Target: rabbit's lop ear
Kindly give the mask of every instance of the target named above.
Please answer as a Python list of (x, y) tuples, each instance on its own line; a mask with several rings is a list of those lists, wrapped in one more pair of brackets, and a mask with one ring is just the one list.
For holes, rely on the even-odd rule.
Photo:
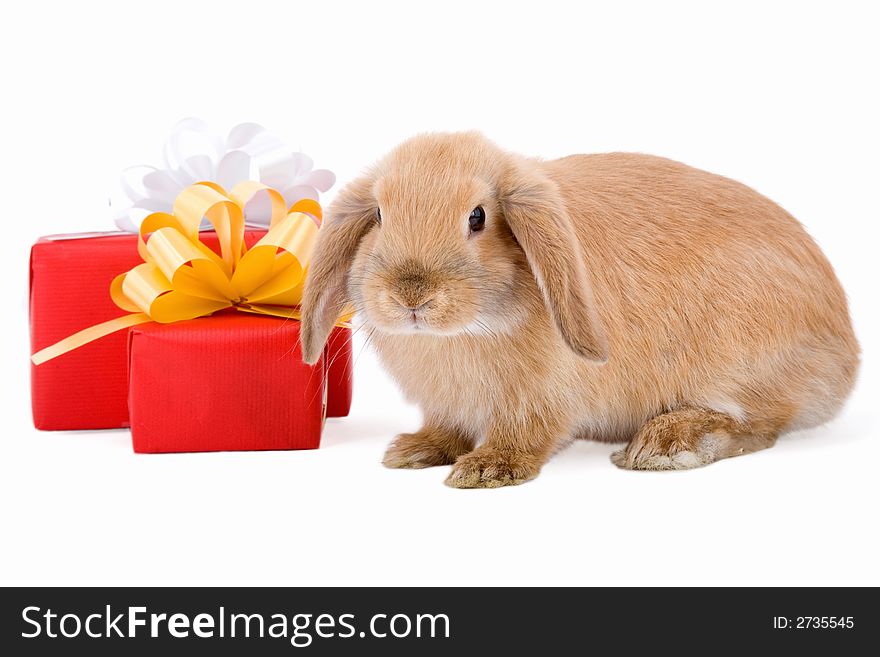
[(523, 250), (543, 296), (548, 310), (567, 345), (577, 354), (600, 363), (606, 362), (608, 355), (607, 339), (598, 317), (591, 287), (585, 265), (585, 258), (564, 203), (555, 183), (528, 161), (516, 161), (505, 175), (500, 187), (500, 201), (505, 218), (514, 236)]
[(305, 285), (301, 310), (301, 344), (303, 360), (309, 364), (314, 364), (319, 358), (335, 322), (344, 311), (348, 302), (347, 286), (350, 269), (361, 240), (374, 220), (376, 210), (372, 192), (372, 180), (365, 177), (353, 181), (341, 190), (329, 208), (316, 242)]

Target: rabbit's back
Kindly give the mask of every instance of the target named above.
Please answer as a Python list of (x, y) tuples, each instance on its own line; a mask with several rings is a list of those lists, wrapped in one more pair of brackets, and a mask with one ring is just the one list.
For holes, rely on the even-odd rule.
[(561, 190), (583, 249), (599, 312), (609, 334), (611, 357), (596, 382), (597, 369), (583, 367), (584, 383), (603, 399), (614, 399), (622, 417), (638, 418), (685, 403), (707, 406), (754, 419), (790, 416), (789, 428), (819, 424), (835, 413), (852, 387), (858, 364), (858, 346), (852, 330), (845, 295), (827, 259), (800, 224), (777, 204), (738, 182), (662, 158), (636, 154), (575, 155), (541, 165)]

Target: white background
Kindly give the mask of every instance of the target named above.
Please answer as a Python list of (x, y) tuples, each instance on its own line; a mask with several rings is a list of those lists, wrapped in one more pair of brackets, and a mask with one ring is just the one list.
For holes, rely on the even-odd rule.
[[(2, 85), (3, 278), (7, 293), (3, 338), (5, 428), (2, 434), (0, 584), (301, 584), (463, 585), (652, 584), (880, 584), (878, 564), (878, 257), (878, 21), (869, 3), (605, 3), (602, 9), (571, 2), (461, 2), (423, 3), (153, 2), (18, 3), (7, 11), (0, 46)], [(864, 358), (859, 386), (841, 417), (825, 427), (784, 438), (773, 450), (684, 473), (621, 472), (608, 461), (612, 446), (580, 442), (555, 458), (532, 484), (500, 490), (461, 491), (442, 486), (448, 468), (392, 472), (379, 464), (392, 435), (419, 427), (419, 411), (407, 405), (367, 350), (357, 360), (355, 402), (350, 418), (328, 421), (322, 449), (309, 452), (136, 456), (127, 432), (39, 433), (32, 428), (29, 411), (26, 282), (28, 246), (40, 234), (112, 228), (106, 205), (119, 171), (130, 164), (159, 162), (161, 144), (174, 122), (192, 114), (224, 130), (241, 121), (258, 121), (291, 140), (345, 182), (397, 142), (419, 131), (477, 128), (508, 149), (549, 158), (584, 151), (631, 150), (663, 155), (742, 180), (780, 203), (801, 220), (827, 253), (849, 294)]]

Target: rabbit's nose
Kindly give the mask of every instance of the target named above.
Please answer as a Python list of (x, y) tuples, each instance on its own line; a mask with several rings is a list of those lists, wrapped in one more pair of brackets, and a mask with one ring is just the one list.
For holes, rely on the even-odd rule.
[(426, 298), (422, 297), (417, 299), (407, 298), (402, 295), (395, 293), (391, 293), (392, 298), (405, 310), (415, 313), (425, 309), (430, 303), (433, 297)]
[(414, 313), (425, 308), (435, 296), (436, 289), (432, 275), (425, 267), (418, 263), (408, 260), (396, 269), (389, 290), (391, 297), (405, 310)]

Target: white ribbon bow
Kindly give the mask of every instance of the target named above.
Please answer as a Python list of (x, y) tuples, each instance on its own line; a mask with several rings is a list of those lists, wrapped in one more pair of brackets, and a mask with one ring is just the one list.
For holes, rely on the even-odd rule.
[[(137, 233), (142, 218), (154, 212), (171, 212), (174, 200), (183, 189), (197, 182), (211, 181), (228, 190), (244, 180), (257, 180), (281, 192), (289, 207), (302, 198), (319, 199), (319, 193), (328, 191), (335, 182), (335, 175), (327, 169), (313, 169), (313, 160), (302, 152), (294, 152), (280, 139), (256, 123), (242, 123), (232, 128), (225, 140), (216, 134), (202, 121), (196, 118), (188, 118), (179, 122), (173, 129), (164, 147), (164, 169), (143, 165), (129, 167), (122, 172), (121, 185), (126, 198), (111, 202), (115, 223), (120, 230)], [(268, 227), (271, 211), (267, 195), (259, 194), (244, 207), (246, 224), (259, 227)]]

